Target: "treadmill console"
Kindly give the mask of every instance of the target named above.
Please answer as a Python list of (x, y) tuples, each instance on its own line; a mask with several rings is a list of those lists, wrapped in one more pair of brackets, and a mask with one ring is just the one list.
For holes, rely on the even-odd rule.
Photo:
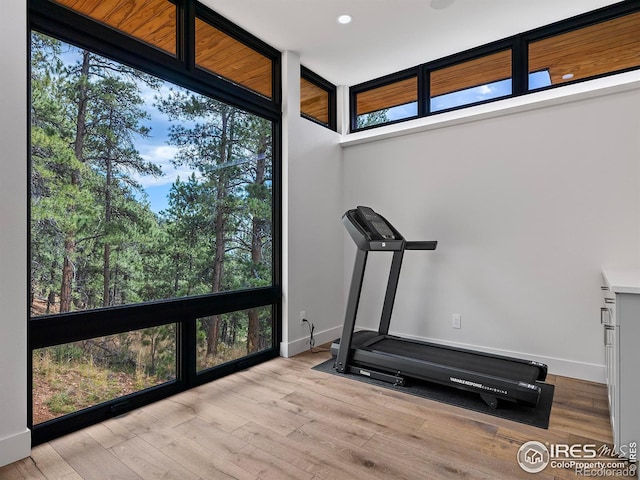
[(377, 250), (397, 251), (405, 249), (405, 241), (401, 234), (383, 217), (370, 208), (363, 206), (359, 206), (348, 211), (343, 215), (343, 222), (348, 232), (360, 250), (366, 251)]
[(358, 206), (355, 212), (358, 219), (360, 220), (361, 226), (365, 227), (367, 233), (371, 240), (393, 240), (397, 238), (393, 231), (384, 219), (372, 209), (370, 207)]
[(437, 245), (437, 241), (406, 241), (402, 235), (382, 216), (369, 207), (363, 206), (358, 206), (357, 208), (349, 210), (343, 215), (343, 222), (348, 232), (360, 250), (367, 251), (376, 250), (380, 251), (429, 250), (435, 250)]

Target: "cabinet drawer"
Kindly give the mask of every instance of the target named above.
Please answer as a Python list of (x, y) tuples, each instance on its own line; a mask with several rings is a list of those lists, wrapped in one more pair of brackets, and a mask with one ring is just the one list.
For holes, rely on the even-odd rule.
[(600, 320), (602, 325), (616, 325), (618, 324), (616, 316), (616, 297), (614, 293), (609, 291), (606, 287), (602, 287), (603, 289), (603, 297), (601, 309), (601, 316)]

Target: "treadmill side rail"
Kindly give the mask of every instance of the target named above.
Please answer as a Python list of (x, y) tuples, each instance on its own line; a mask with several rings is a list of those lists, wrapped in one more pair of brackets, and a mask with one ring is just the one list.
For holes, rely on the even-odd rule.
[(540, 386), (514, 379), (481, 374), (468, 370), (412, 358), (403, 358), (364, 349), (359, 349), (352, 352), (350, 367), (356, 367), (385, 372), (402, 372), (403, 376), (454, 387), (458, 389), (494, 396), (499, 399), (514, 402), (521, 402), (533, 406), (537, 405), (541, 392)]
[(368, 369), (352, 366), (347, 367), (349, 373), (360, 375), (386, 382), (391, 383), (396, 386), (405, 386), (405, 379), (401, 376), (399, 371), (397, 374), (390, 374), (374, 370)]
[(538, 381), (545, 382), (548, 371), (548, 368), (546, 364), (540, 362), (534, 361), (528, 361), (529, 364), (538, 368), (539, 370), (539, 374), (537, 380)]

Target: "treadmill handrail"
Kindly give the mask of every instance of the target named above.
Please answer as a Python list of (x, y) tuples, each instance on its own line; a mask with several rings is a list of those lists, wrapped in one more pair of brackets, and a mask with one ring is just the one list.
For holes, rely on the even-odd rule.
[(435, 250), (437, 246), (438, 241), (405, 241), (405, 250)]
[(402, 235), (383, 217), (379, 216), (394, 233), (395, 239), (374, 239), (373, 237), (360, 222), (356, 208), (346, 212), (342, 217), (343, 223), (354, 242), (360, 250), (373, 251), (388, 251), (411, 250), (435, 250), (437, 246), (438, 241), (406, 241)]

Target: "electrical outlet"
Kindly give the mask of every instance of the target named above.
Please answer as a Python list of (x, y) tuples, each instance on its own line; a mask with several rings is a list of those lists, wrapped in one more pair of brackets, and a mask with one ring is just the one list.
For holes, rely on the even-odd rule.
[(305, 310), (301, 310), (300, 313), (299, 317), (300, 325), (304, 325), (304, 321), (306, 318), (306, 312)]
[(453, 314), (452, 317), (452, 328), (456, 329), (460, 329), (461, 327), (461, 315), (459, 314)]

